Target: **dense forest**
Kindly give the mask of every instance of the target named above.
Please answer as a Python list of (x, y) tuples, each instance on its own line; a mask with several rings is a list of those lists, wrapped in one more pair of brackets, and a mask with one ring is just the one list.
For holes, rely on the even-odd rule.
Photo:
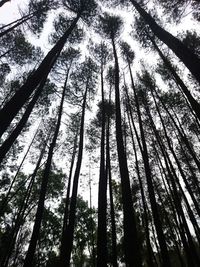
[[(200, 0), (25, 0), (20, 2), (14, 16), (10, 13), (6, 22), (0, 18), (0, 192), (0, 267), (87, 267), (121, 267), (200, 267), (200, 60)], [(0, 9), (9, 13), (16, 0), (0, 0)]]

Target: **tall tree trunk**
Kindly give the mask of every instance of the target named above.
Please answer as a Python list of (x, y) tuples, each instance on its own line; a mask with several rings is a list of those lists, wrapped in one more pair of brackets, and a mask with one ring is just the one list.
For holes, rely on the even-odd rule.
[(190, 71), (199, 83), (200, 83), (200, 75), (199, 71), (200, 67), (200, 61), (198, 57), (179, 40), (171, 34), (158, 25), (152, 16), (145, 11), (135, 0), (130, 0), (130, 1), (141, 16), (150, 27), (154, 34), (172, 50), (176, 55), (185, 65)]
[(122, 193), (122, 198), (124, 218), (124, 239), (125, 257), (125, 261), (127, 266), (136, 267), (142, 267), (142, 261), (141, 257), (140, 252), (141, 247), (138, 238), (136, 218), (133, 208), (132, 194), (131, 192), (129, 174), (126, 155), (123, 142), (122, 128), (121, 121), (120, 97), (119, 86), (119, 69), (118, 58), (115, 46), (114, 40), (112, 40), (114, 58), (115, 60), (115, 101), (116, 123), (116, 133), (117, 147), (119, 166), (121, 179)]
[(108, 178), (109, 186), (110, 205), (110, 210), (111, 224), (112, 248), (112, 266), (114, 267), (118, 267), (117, 258), (117, 248), (116, 233), (116, 229), (115, 214), (113, 197), (112, 180), (111, 172), (110, 153), (110, 119), (108, 116), (107, 120), (106, 139), (106, 174)]
[[(168, 176), (166, 173), (163, 166), (158, 153), (157, 154), (162, 168), (165, 175), (166, 179), (171, 195), (173, 202), (171, 201), (172, 210), (173, 210), (173, 203), (174, 205), (177, 212), (174, 212), (174, 217), (176, 221), (176, 222), (178, 226), (178, 223), (176, 219), (176, 213), (177, 215), (180, 223), (180, 227), (178, 227), (183, 245), (186, 254), (186, 258), (188, 263), (188, 266), (192, 266), (196, 264), (195, 263), (193, 255), (194, 251), (193, 250), (193, 243), (191, 246), (191, 237), (187, 223), (182, 207), (180, 200), (180, 196), (179, 196), (177, 187), (175, 182), (173, 174), (176, 176), (175, 171), (172, 175), (172, 172), (170, 168), (173, 168), (171, 161), (167, 152), (166, 151), (165, 146), (156, 128), (150, 113), (148, 113), (153, 130), (154, 133), (161, 151), (167, 170)], [(185, 237), (185, 231), (188, 238), (188, 243)], [(171, 186), (172, 184), (172, 188), (171, 190)], [(189, 241), (189, 246), (188, 244)]]
[(200, 105), (194, 98), (191, 94), (187, 87), (170, 62), (165, 56), (160, 49), (154, 40), (148, 35), (154, 47), (163, 61), (164, 63), (171, 73), (176, 83), (181, 89), (184, 94), (185, 94), (186, 98), (190, 104), (198, 119), (200, 120)]
[(20, 134), (22, 130), (25, 126), (32, 111), (38, 99), (45, 84), (46, 80), (46, 78), (44, 78), (44, 79), (39, 86), (36, 91), (32, 99), (28, 105), (22, 117), (16, 127), (10, 135), (2, 144), (0, 148), (0, 165), (6, 154), (12, 146), (17, 138)]
[[(169, 116), (177, 130), (182, 140), (185, 144), (188, 150), (196, 164), (200, 172), (200, 162), (198, 158), (197, 157), (192, 145), (189, 141), (181, 124), (177, 116), (176, 112), (173, 111), (173, 117), (171, 114), (163, 101), (160, 97), (155, 89), (156, 88), (151, 88), (152, 96), (154, 91), (156, 95), (159, 100), (162, 104), (164, 109)], [(174, 118), (175, 117), (178, 122), (178, 126)]]
[(2, 203), (0, 207), (0, 217), (2, 216), (4, 209), (6, 206), (9, 200), (9, 196), (14, 184), (19, 173), (20, 172), (26, 158), (37, 135), (40, 127), (40, 123), (32, 139), (30, 144), (29, 145), (25, 154), (15, 174), (14, 178), (13, 178), (10, 186)]
[(87, 81), (82, 107), (82, 112), (80, 129), (79, 138), (78, 155), (76, 167), (74, 175), (72, 194), (70, 202), (69, 217), (69, 222), (65, 229), (64, 228), (65, 235), (64, 233), (65, 238), (61, 241), (63, 242), (61, 245), (62, 250), (60, 252), (60, 260), (59, 267), (71, 266), (70, 265), (70, 261), (71, 253), (73, 245), (73, 240), (75, 223), (76, 205), (78, 188), (79, 178), (82, 160), (83, 149), (84, 133), (84, 129), (85, 113), (87, 96), (88, 88), (88, 83)]
[(30, 200), (31, 190), (33, 185), (43, 157), (48, 140), (49, 137), (48, 137), (44, 144), (42, 149), (40, 155), (33, 173), (31, 176), (31, 180), (30, 181), (25, 195), (20, 208), (18, 212), (12, 232), (10, 236), (9, 246), (1, 263), (1, 266), (3, 267), (7, 267), (9, 262), (10, 256), (11, 258), (13, 248), (15, 244), (17, 236), (19, 232), (21, 225), (22, 227), (25, 212), (28, 206), (29, 198)]
[(176, 239), (176, 236), (173, 230), (173, 225), (172, 225), (170, 220), (166, 211), (165, 204), (163, 202), (162, 197), (159, 191), (159, 188), (157, 188), (157, 194), (159, 198), (160, 204), (161, 202), (163, 212), (165, 217), (166, 222), (169, 228), (170, 233), (171, 237), (171, 239), (172, 239), (175, 246), (175, 250), (177, 254), (179, 261), (182, 267), (186, 266), (185, 265), (182, 258), (181, 252)]
[(140, 108), (139, 103), (134, 84), (133, 79), (130, 63), (129, 64), (129, 68), (132, 86), (135, 99), (136, 106), (138, 117), (139, 126), (142, 144), (143, 146), (143, 151), (142, 156), (144, 164), (148, 190), (151, 206), (153, 216), (156, 230), (160, 247), (161, 251), (162, 261), (162, 265), (167, 267), (171, 266), (165, 238), (163, 231), (162, 226), (160, 219), (157, 205), (154, 191), (152, 179), (152, 175), (149, 163), (149, 158), (147, 146), (144, 133), (143, 124), (141, 116)]
[(66, 228), (68, 224), (69, 214), (70, 195), (71, 187), (72, 174), (75, 161), (75, 157), (77, 152), (77, 132), (75, 137), (73, 149), (71, 162), (69, 175), (68, 179), (68, 183), (66, 197), (65, 204), (65, 208), (63, 222), (62, 232), (61, 241), (60, 253), (63, 254), (65, 253), (65, 250)]
[(63, 109), (63, 105), (67, 86), (67, 77), (65, 81), (61, 100), (58, 115), (57, 122), (52, 142), (49, 147), (48, 155), (42, 179), (41, 190), (40, 188), (40, 193), (37, 210), (36, 214), (35, 221), (29, 246), (27, 254), (24, 263), (23, 267), (32, 267), (33, 265), (33, 260), (37, 243), (39, 235), (40, 228), (44, 210), (44, 205), (45, 199), (51, 168), (52, 158), (58, 135), (61, 122), (62, 113)]
[(101, 65), (101, 86), (102, 104), (101, 116), (102, 114), (101, 136), (100, 159), (100, 170), (98, 198), (98, 218), (97, 239), (97, 267), (106, 267), (107, 265), (107, 178), (105, 168), (105, 114), (104, 92), (103, 68), (102, 64), (102, 62)]
[[(178, 214), (180, 215), (181, 219), (182, 228), (186, 233), (188, 239), (189, 247), (188, 246), (187, 242), (185, 239), (184, 233), (182, 231), (180, 232), (182, 240), (186, 253), (189, 266), (192, 264), (192, 265), (196, 266), (198, 265), (194, 265), (199, 261), (194, 244), (192, 238), (183, 210), (182, 206), (180, 202), (180, 196), (179, 196), (176, 183), (177, 182), (180, 189), (183, 194), (182, 189), (177, 176), (172, 164), (171, 160), (168, 155), (169, 154), (165, 152), (163, 143), (160, 137), (159, 136), (154, 124), (153, 125), (154, 132), (158, 141), (158, 143), (162, 152), (167, 170), (169, 175), (171, 186), (172, 184), (173, 191), (172, 195), (174, 198), (174, 203)], [(177, 179), (175, 183), (174, 179)], [(151, 118), (151, 122), (153, 121)], [(168, 179), (167, 175), (166, 178)]]
[[(142, 199), (142, 204), (144, 212), (143, 214), (144, 218), (144, 228), (146, 237), (147, 255), (147, 263), (149, 267), (153, 267), (154, 266), (153, 257), (153, 252), (150, 239), (149, 230), (148, 215), (147, 217), (146, 203), (145, 194), (141, 177), (140, 172), (136, 147), (133, 134), (131, 127), (130, 117), (129, 112), (132, 116), (130, 108), (128, 108), (128, 116), (129, 126), (131, 134), (133, 149), (135, 157), (135, 167), (139, 183), (140, 187), (140, 191)], [(134, 123), (134, 121), (131, 122)], [(138, 139), (137, 141), (139, 141)], [(141, 152), (142, 154), (142, 151)]]
[[(91, 243), (91, 250), (90, 254), (92, 261), (91, 260), (92, 267), (95, 267), (96, 263), (96, 259), (95, 244), (95, 227), (93, 223), (93, 215), (91, 212), (89, 220), (91, 221), (91, 226), (90, 231), (91, 239), (90, 237)], [(90, 158), (89, 160), (89, 185), (90, 201), (90, 209), (92, 209), (92, 194), (91, 181), (91, 177), (90, 162)]]
[(200, 194), (200, 187), (198, 179), (195, 172), (194, 167), (193, 167), (187, 154), (185, 151), (185, 150), (181, 142), (178, 137), (177, 135), (177, 138), (179, 142), (180, 148), (181, 146), (181, 151), (185, 159), (187, 165), (191, 174), (192, 179), (197, 191), (198, 197)]
[(0, 138), (2, 135), (10, 124), (13, 119), (17, 114), (32, 93), (41, 82), (46, 75), (47, 77), (49, 73), (54, 64), (63, 48), (68, 37), (71, 33), (76, 25), (80, 17), (79, 13), (76, 18), (75, 18), (70, 26), (66, 31), (64, 34), (55, 45), (49, 52), (43, 60), (39, 66), (37, 70), (28, 77), (26, 82), (5, 105), (0, 111)]
[[(158, 111), (159, 117), (161, 121), (164, 132), (167, 142), (169, 149), (171, 152), (175, 160), (179, 171), (182, 177), (187, 189), (194, 204), (196, 209), (199, 216), (200, 218), (200, 209), (196, 199), (194, 195), (188, 182), (184, 172), (178, 159), (174, 150), (172, 146), (168, 135), (166, 129), (164, 122), (162, 117), (154, 95), (152, 91), (152, 94), (157, 111)], [(193, 221), (195, 225), (197, 225), (197, 230), (199, 234), (198, 233), (198, 237), (200, 233), (198, 225), (195, 221), (196, 221), (190, 208), (190, 205), (186, 205), (188, 206), (190, 215), (192, 219), (192, 223)], [(187, 201), (187, 197), (185, 200)], [(196, 227), (194, 227), (195, 228), (196, 230)]]
[(141, 177), (139, 167), (138, 157), (137, 154), (136, 147), (133, 134), (131, 127), (131, 121), (136, 135), (136, 136), (139, 146), (141, 154), (143, 153), (142, 146), (140, 142), (138, 133), (137, 132), (133, 118), (133, 115), (131, 110), (130, 101), (126, 85), (125, 86), (125, 91), (127, 98), (128, 106), (127, 104), (128, 116), (129, 126), (131, 134), (132, 140), (133, 149), (135, 157), (135, 166), (138, 179), (140, 187), (141, 196), (142, 198), (142, 202), (144, 213), (144, 226), (146, 238), (147, 252), (148, 253), (147, 258), (147, 262), (148, 266), (154, 266), (153, 253), (153, 252), (150, 240), (149, 227), (146, 204), (145, 194)]

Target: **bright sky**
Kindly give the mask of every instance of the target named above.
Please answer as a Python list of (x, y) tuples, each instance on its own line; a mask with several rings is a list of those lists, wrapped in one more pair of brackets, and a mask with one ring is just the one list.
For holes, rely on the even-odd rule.
[(28, 1), (24, 0), (12, 0), (4, 4), (0, 9), (0, 22), (4, 22), (6, 23), (10, 22), (15, 19), (19, 18), (18, 6), (22, 8), (24, 4), (25, 3)]

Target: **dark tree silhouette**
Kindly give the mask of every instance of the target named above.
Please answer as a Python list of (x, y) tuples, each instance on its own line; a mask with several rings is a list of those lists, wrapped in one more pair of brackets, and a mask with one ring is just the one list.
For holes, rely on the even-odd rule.
[(111, 41), (113, 49), (113, 53), (115, 61), (115, 96), (116, 118), (116, 134), (118, 157), (121, 178), (122, 192), (122, 197), (124, 217), (124, 239), (125, 259), (126, 263), (130, 266), (141, 266), (142, 262), (140, 255), (140, 246), (137, 234), (137, 228), (135, 215), (133, 209), (132, 199), (130, 186), (129, 173), (127, 164), (127, 160), (124, 146), (123, 141), (123, 137), (121, 121), (120, 95), (119, 88), (119, 66), (117, 53), (115, 43), (116, 38), (118, 37), (122, 26), (122, 21), (120, 17), (110, 15), (106, 13), (100, 17), (100, 23), (99, 27), (102, 31), (105, 36)]

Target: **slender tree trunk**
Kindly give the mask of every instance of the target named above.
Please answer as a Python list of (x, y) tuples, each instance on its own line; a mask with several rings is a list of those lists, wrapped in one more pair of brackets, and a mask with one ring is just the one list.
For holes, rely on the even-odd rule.
[[(187, 189), (194, 204), (196, 209), (199, 216), (200, 218), (200, 209), (196, 199), (194, 195), (188, 182), (184, 172), (178, 159), (174, 150), (172, 146), (164, 124), (164, 122), (161, 115), (159, 108), (156, 102), (155, 97), (152, 91), (152, 94), (156, 107), (157, 110), (162, 124), (165, 135), (168, 145), (169, 149), (171, 152), (175, 160), (179, 171), (182, 177)], [(197, 226), (197, 230), (199, 234), (198, 235), (199, 237), (200, 232), (198, 228), (199, 228), (197, 223), (194, 221), (196, 221), (193, 215), (192, 211), (190, 212), (190, 204), (188, 207), (191, 215), (192, 216), (192, 220)], [(187, 197), (186, 200), (187, 202)], [(196, 230), (196, 227), (195, 228)]]
[[(21, 25), (25, 22), (32, 18), (34, 15), (34, 13), (30, 14), (29, 14), (25, 16), (20, 19), (19, 19), (14, 22), (13, 22), (9, 24), (14, 24), (13, 26), (12, 26), (9, 28), (1, 32), (0, 33), (0, 38), (12, 31), (16, 28)], [(7, 25), (3, 26), (5, 27), (9, 26)], [(2, 28), (1, 26), (0, 31)], [(14, 23), (16, 23), (15, 25)]]
[(103, 67), (101, 63), (101, 84), (102, 106), (102, 113), (101, 138), (100, 159), (100, 170), (98, 198), (98, 218), (97, 239), (97, 267), (106, 267), (107, 265), (107, 178), (105, 168), (105, 113), (104, 92), (103, 70)]
[[(140, 187), (141, 196), (142, 200), (143, 211), (144, 221), (144, 226), (146, 238), (147, 254), (148, 252), (147, 258), (147, 262), (148, 266), (156, 266), (154, 265), (153, 256), (153, 252), (150, 240), (149, 227), (146, 205), (146, 203), (145, 194), (141, 177), (139, 167), (138, 157), (137, 154), (136, 147), (133, 134), (131, 127), (130, 117), (129, 113), (132, 113), (130, 108), (128, 106), (128, 116), (129, 126), (131, 134), (133, 149), (135, 157), (135, 167), (139, 183)], [(128, 103), (129, 105), (129, 101), (128, 99)], [(133, 121), (132, 123), (134, 123)], [(137, 141), (139, 141), (138, 139)], [(141, 152), (142, 154), (142, 151)]]
[(194, 151), (194, 147), (191, 141), (190, 142), (185, 132), (184, 128), (183, 128), (179, 119), (176, 113), (173, 109), (172, 107), (173, 114), (172, 116), (169, 111), (168, 114), (170, 114), (170, 119), (171, 117), (174, 121), (173, 117), (175, 117), (178, 123), (178, 125), (176, 125), (174, 124), (177, 130), (180, 129), (178, 132), (183, 134), (180, 134), (181, 140), (186, 146), (199, 171), (200, 173), (200, 162), (197, 155), (196, 154), (195, 149)]
[(59, 267), (63, 267), (70, 266), (70, 261), (71, 253), (73, 245), (73, 240), (75, 223), (76, 203), (77, 199), (78, 185), (81, 166), (82, 161), (84, 134), (84, 128), (85, 114), (87, 95), (88, 87), (88, 83), (87, 81), (82, 107), (82, 112), (80, 129), (79, 138), (78, 155), (76, 167), (74, 175), (72, 194), (70, 203), (69, 216), (69, 222), (65, 230), (65, 235), (64, 233), (65, 239), (61, 241), (63, 241), (63, 245), (62, 243), (60, 247), (64, 249), (60, 251), (60, 260)]
[(148, 35), (154, 47), (163, 61), (164, 63), (171, 73), (176, 83), (181, 89), (184, 94), (185, 94), (186, 98), (190, 104), (198, 119), (200, 120), (200, 105), (194, 98), (191, 94), (187, 87), (184, 83), (183, 81), (177, 73), (174, 68), (170, 62), (164, 55), (160, 49), (157, 45), (155, 41)]
[[(180, 198), (177, 190), (177, 186), (174, 179), (176, 179), (176, 183), (177, 182), (182, 193), (182, 188), (179, 182), (178, 178), (171, 162), (171, 160), (168, 155), (164, 150), (163, 147), (163, 143), (158, 135), (157, 131), (155, 129), (155, 125), (153, 128), (160, 147), (164, 158), (167, 169), (170, 179), (171, 184), (173, 189), (174, 203), (177, 211), (181, 218), (182, 223), (181, 221), (182, 226), (185, 231), (188, 238), (189, 248), (185, 239), (184, 234), (182, 231), (180, 232), (182, 239), (183, 244), (186, 252), (188, 264), (192, 266), (196, 266), (195, 264), (199, 262), (198, 256), (195, 249), (190, 231), (188, 227), (186, 219), (180, 202)], [(162, 118), (160, 114), (159, 116), (162, 121)], [(171, 171), (171, 169), (173, 171), (173, 175)]]
[(26, 82), (5, 105), (0, 111), (0, 138), (10, 124), (13, 119), (25, 103), (29, 97), (36, 88), (46, 75), (47, 77), (49, 73), (54, 64), (63, 48), (66, 41), (68, 37), (71, 33), (76, 25), (80, 17), (79, 13), (76, 18), (75, 18), (70, 26), (56, 44), (49, 52), (41, 63), (36, 71), (28, 77)]
[(52, 142), (50, 145), (46, 164), (45, 167), (42, 179), (42, 183), (40, 191), (40, 193), (37, 210), (36, 214), (35, 221), (31, 238), (29, 245), (28, 251), (24, 262), (24, 267), (32, 267), (33, 265), (33, 260), (37, 243), (39, 235), (40, 228), (44, 210), (44, 205), (45, 199), (51, 168), (52, 158), (58, 135), (61, 122), (62, 113), (63, 109), (63, 106), (65, 95), (67, 84), (67, 76), (64, 86), (60, 105), (58, 115), (57, 122)]
[(9, 200), (9, 196), (15, 182), (18, 175), (21, 170), (23, 164), (29, 152), (38, 133), (40, 127), (40, 123), (32, 139), (30, 144), (29, 145), (25, 154), (20, 164), (12, 181), (7, 193), (6, 192), (6, 196), (0, 208), (0, 218), (3, 213), (4, 209), (6, 206)]
[(44, 78), (44, 79), (39, 86), (36, 91), (32, 99), (28, 105), (22, 117), (16, 127), (10, 135), (3, 143), (0, 148), (0, 164), (6, 155), (9, 150), (12, 146), (20, 134), (22, 130), (25, 126), (34, 107), (38, 99), (45, 84), (46, 80), (46, 78)]
[[(193, 260), (193, 246), (189, 245), (185, 237), (185, 231), (187, 235), (190, 244), (191, 238), (191, 237), (187, 223), (182, 207), (180, 200), (180, 198), (176, 184), (174, 180), (174, 177), (171, 171), (170, 167), (174, 168), (173, 167), (172, 164), (164, 145), (162, 140), (159, 135), (154, 124), (153, 120), (151, 116), (149, 116), (152, 126), (154, 132), (158, 143), (162, 153), (165, 164), (167, 169), (168, 175), (166, 173), (163, 166), (158, 153), (157, 154), (162, 168), (165, 175), (166, 179), (171, 195), (173, 202), (171, 200), (171, 206), (173, 211), (173, 205), (174, 203), (175, 208), (177, 212), (174, 212), (174, 217), (178, 226), (178, 223), (176, 219), (176, 213), (177, 215), (180, 223), (180, 227), (178, 227), (181, 238), (186, 255), (187, 263), (188, 261), (188, 266), (192, 266), (196, 263)], [(171, 190), (171, 186), (172, 184), (172, 188)], [(170, 184), (169, 182), (170, 179)]]
[(162, 266), (166, 266), (167, 267), (171, 266), (170, 261), (169, 255), (168, 253), (167, 246), (161, 223), (158, 210), (154, 191), (151, 171), (149, 163), (149, 157), (146, 142), (144, 133), (143, 126), (140, 109), (135, 87), (134, 85), (132, 73), (130, 63), (129, 65), (129, 69), (131, 78), (132, 86), (134, 94), (137, 112), (141, 138), (142, 143), (143, 147), (143, 151), (142, 156), (144, 164), (145, 169), (145, 173), (147, 182), (148, 190), (151, 206), (153, 216), (156, 230), (160, 247), (161, 251), (162, 261)]
[(145, 11), (135, 0), (130, 0), (130, 1), (141, 16), (150, 27), (154, 34), (172, 50), (176, 55), (185, 65), (190, 71), (199, 83), (200, 83), (200, 75), (199, 71), (200, 67), (200, 61), (198, 57), (179, 40), (171, 34), (158, 25), (152, 16)]
[[(90, 257), (92, 258), (92, 267), (95, 267), (96, 263), (96, 258), (95, 254), (96, 256), (95, 249), (95, 241), (94, 234), (95, 230), (94, 229), (93, 219), (93, 215), (92, 212), (89, 219), (91, 222), (91, 227), (90, 231), (91, 239), (90, 237), (91, 243)], [(90, 205), (89, 206), (91, 210), (92, 208), (92, 195), (91, 180), (91, 176), (90, 161), (90, 157), (89, 159), (89, 186), (90, 202), (89, 201)]]
[[(164, 109), (169, 116), (177, 130), (182, 140), (185, 144), (188, 150), (195, 162), (200, 172), (200, 162), (196, 155), (191, 143), (189, 141), (181, 124), (175, 112), (174, 111), (173, 117), (171, 114), (165, 104), (160, 97), (154, 87), (154, 89), (151, 88), (152, 96), (154, 91), (159, 100), (162, 104)], [(176, 122), (174, 118), (174, 116), (177, 120), (179, 125), (178, 126)]]
[(185, 265), (182, 258), (180, 249), (177, 242), (175, 234), (173, 230), (173, 227), (167, 213), (165, 208), (165, 204), (163, 202), (162, 197), (159, 191), (159, 188), (157, 188), (157, 194), (159, 198), (160, 202), (162, 206), (162, 209), (164, 213), (165, 219), (169, 228), (171, 236), (172, 241), (173, 240), (175, 247), (176, 252), (181, 266), (184, 267)]
[(17, 20), (11, 22), (7, 24), (1, 25), (0, 27), (0, 31), (1, 31), (6, 28), (10, 26), (23, 20), (24, 19), (25, 19), (29, 16), (33, 15), (33, 13), (31, 13), (26, 15), (25, 15), (19, 19), (15, 19)]
[(131, 193), (129, 174), (126, 155), (124, 147), (123, 140), (121, 121), (120, 97), (119, 86), (119, 68), (117, 52), (116, 51), (114, 39), (112, 41), (114, 58), (115, 60), (115, 101), (116, 123), (116, 133), (117, 147), (119, 166), (121, 179), (122, 193), (122, 198), (124, 218), (124, 239), (125, 257), (125, 261), (128, 267), (142, 267), (142, 261), (140, 251), (141, 247), (138, 238), (136, 218), (135, 213), (133, 209), (132, 192)]
[(20, 208), (18, 212), (12, 232), (10, 237), (9, 246), (7, 251), (1, 263), (1, 266), (3, 267), (7, 267), (9, 262), (10, 256), (11, 258), (13, 248), (15, 244), (17, 236), (23, 221), (25, 212), (28, 206), (29, 198), (30, 200), (31, 190), (33, 185), (43, 157), (48, 140), (48, 137), (44, 144), (42, 149), (37, 163), (33, 173), (31, 176), (31, 180), (30, 181), (25, 195)]
[(136, 171), (138, 179), (140, 186), (141, 195), (142, 199), (142, 203), (144, 212), (144, 226), (146, 238), (147, 251), (148, 255), (147, 258), (147, 262), (148, 266), (155, 266), (154, 263), (154, 261), (157, 266), (157, 264), (156, 260), (153, 260), (154, 256), (150, 240), (149, 229), (148, 224), (149, 226), (148, 219), (146, 203), (145, 194), (141, 177), (139, 168), (139, 164), (138, 159), (136, 147), (132, 130), (131, 126), (131, 122), (132, 124), (140, 150), (141, 154), (143, 153), (143, 150), (141, 142), (135, 125), (131, 108), (130, 100), (127, 87), (125, 82), (125, 92), (127, 100), (127, 105), (128, 117), (129, 125), (132, 141), (133, 149), (135, 157), (135, 161)]
[(70, 170), (68, 179), (68, 183), (66, 196), (65, 205), (65, 209), (64, 213), (63, 224), (61, 240), (60, 254), (63, 255), (65, 252), (66, 247), (65, 249), (66, 229), (68, 224), (69, 214), (70, 195), (71, 187), (71, 182), (73, 169), (75, 161), (75, 157), (77, 152), (77, 132), (74, 140), (74, 144), (72, 156)]
[(112, 184), (111, 168), (110, 159), (110, 119), (108, 116), (107, 120), (106, 139), (106, 174), (108, 178), (109, 183), (109, 187), (110, 205), (110, 210), (111, 224), (112, 234), (111, 232), (112, 238), (112, 266), (114, 267), (118, 267), (117, 258), (117, 250), (116, 231), (115, 214), (113, 197)]
[(11, 49), (7, 50), (7, 51), (0, 55), (0, 59), (4, 57), (8, 54), (13, 50), (13, 46)]
[(193, 183), (195, 186), (196, 187), (198, 196), (200, 195), (200, 187), (198, 179), (192, 165), (191, 166), (190, 160), (186, 152), (185, 151), (183, 146), (180, 140), (178, 138), (177, 136), (177, 138), (179, 141), (179, 144), (181, 148), (181, 151), (185, 159), (187, 165), (191, 174), (191, 175), (193, 182)]

